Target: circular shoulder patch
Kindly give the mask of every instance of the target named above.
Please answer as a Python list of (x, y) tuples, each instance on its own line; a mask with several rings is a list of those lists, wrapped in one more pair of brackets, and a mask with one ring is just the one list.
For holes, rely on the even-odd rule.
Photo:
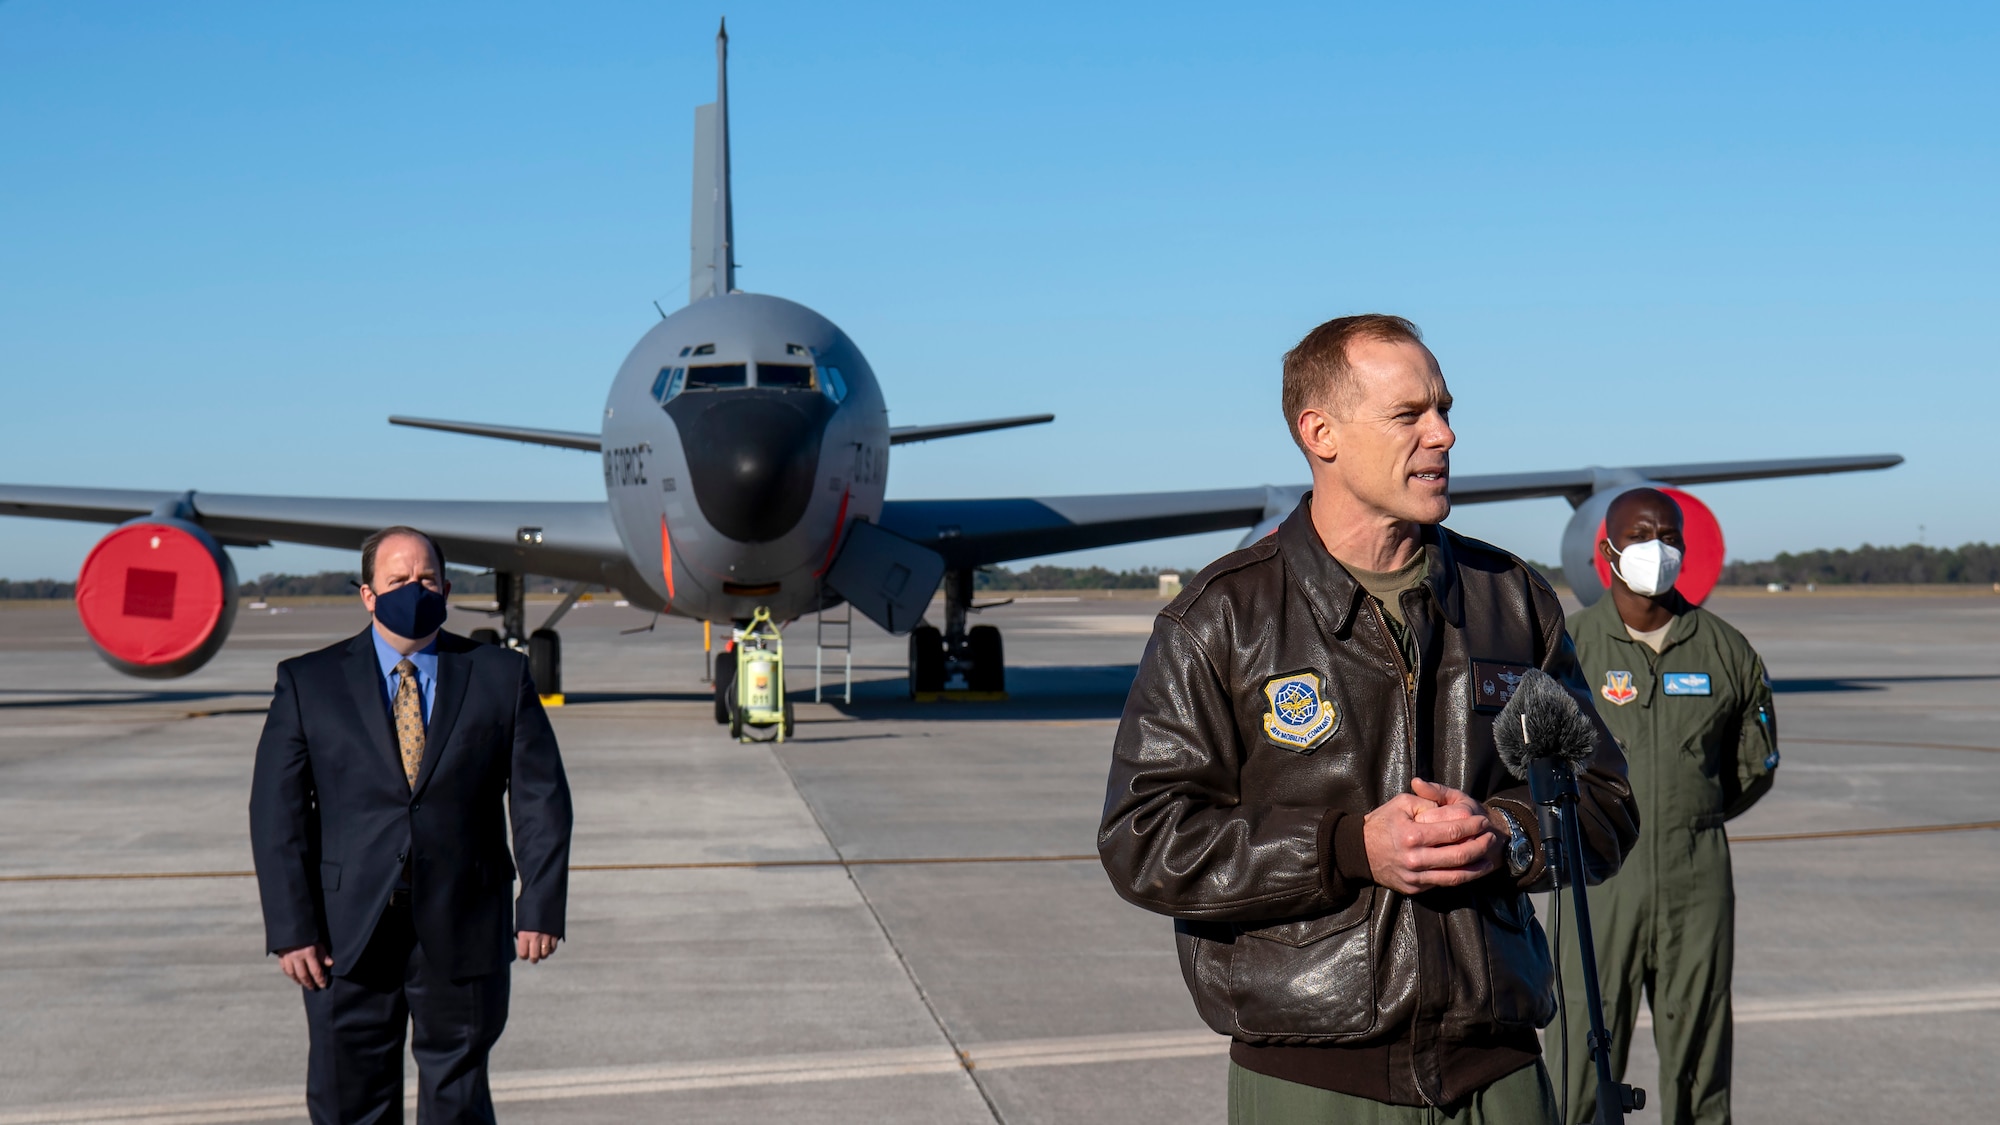
[(1335, 703), (1323, 694), (1321, 678), (1313, 671), (1301, 671), (1270, 678), (1263, 687), (1270, 708), (1264, 719), (1264, 729), (1267, 737), (1276, 744), (1298, 752), (1308, 752), (1336, 731), (1339, 723), (1339, 712)]

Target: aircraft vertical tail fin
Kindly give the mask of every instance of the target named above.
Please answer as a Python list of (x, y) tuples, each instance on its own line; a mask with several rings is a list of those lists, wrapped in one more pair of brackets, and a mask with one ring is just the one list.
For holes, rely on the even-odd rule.
[(727, 88), (727, 41), (726, 22), (719, 28), (716, 41), (717, 61), (717, 101), (696, 108), (689, 302), (735, 291)]

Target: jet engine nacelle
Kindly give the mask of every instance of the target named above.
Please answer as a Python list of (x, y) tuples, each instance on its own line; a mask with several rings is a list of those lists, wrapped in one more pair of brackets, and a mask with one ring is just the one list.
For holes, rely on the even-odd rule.
[(84, 626), (102, 658), (115, 669), (135, 677), (161, 679), (183, 676), (204, 665), (222, 646), (232, 626), (237, 606), (237, 577), (228, 555), (203, 528), (180, 519), (149, 516), (118, 526), (94, 546), (84, 562), (76, 584), (77, 607)]
[(1597, 492), (1576, 509), (1563, 534), (1561, 548), (1563, 574), (1582, 604), (1593, 605), (1608, 589), (1613, 577), (1609, 565), (1596, 548), (1605, 535), (1604, 519), (1611, 503), (1620, 495), (1635, 488), (1650, 487), (1668, 494), (1680, 505), (1684, 519), (1684, 559), (1676, 587), (1689, 601), (1698, 604), (1709, 595), (1719, 578), (1725, 559), (1724, 537), (1719, 522), (1707, 506), (1687, 492), (1661, 484), (1641, 481)]

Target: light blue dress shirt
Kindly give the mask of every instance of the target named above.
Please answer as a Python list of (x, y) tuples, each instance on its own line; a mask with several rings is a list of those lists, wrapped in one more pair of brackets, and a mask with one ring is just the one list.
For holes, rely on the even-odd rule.
[[(421, 700), (422, 718), (427, 727), (432, 710), (438, 665), (437, 645), (434, 639), (430, 645), (408, 657), (416, 668)], [(395, 668), (405, 657), (389, 645), (371, 624), (370, 635), (374, 642), (384, 683), (385, 696), (392, 714), (394, 710), (394, 698), (399, 679)]]

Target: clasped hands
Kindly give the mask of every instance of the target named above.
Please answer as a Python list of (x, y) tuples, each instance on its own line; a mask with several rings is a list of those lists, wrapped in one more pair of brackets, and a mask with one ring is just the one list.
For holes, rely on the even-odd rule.
[[(316, 944), (279, 951), (280, 970), (297, 984), (309, 990), (317, 990), (325, 988), (333, 961), (326, 946)], [(516, 951), (519, 958), (533, 964), (552, 956), (559, 940), (555, 935), (522, 930), (516, 934)]]
[(1377, 884), (1407, 895), (1467, 883), (1493, 872), (1502, 861), (1509, 830), (1505, 821), (1463, 792), (1419, 778), (1412, 781), (1410, 793), (1397, 795), (1364, 818), (1363, 836), (1369, 867)]

